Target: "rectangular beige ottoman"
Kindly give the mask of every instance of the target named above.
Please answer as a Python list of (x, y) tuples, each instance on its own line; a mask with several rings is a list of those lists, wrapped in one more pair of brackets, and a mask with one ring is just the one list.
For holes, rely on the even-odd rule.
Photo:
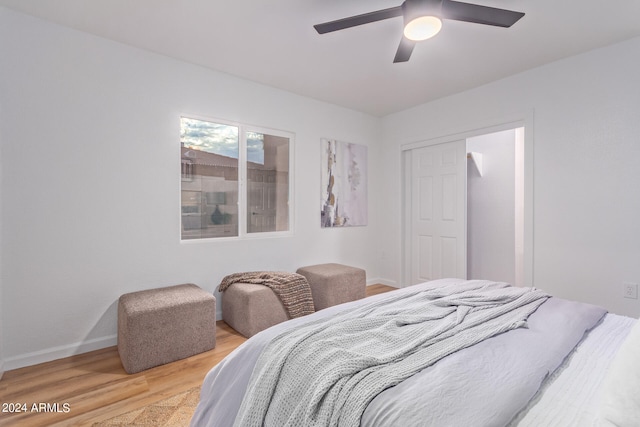
[(214, 296), (193, 284), (184, 284), (170, 287), (147, 290), (125, 294), (120, 297), (118, 305), (118, 350), (125, 372), (132, 374), (156, 366), (168, 363), (210, 350), (216, 346), (216, 300)]
[(244, 283), (235, 283), (225, 290), (222, 296), (222, 317), (226, 323), (245, 337), (250, 337), (263, 330), (289, 319), (286, 309), (276, 294), (269, 288), (263, 285)]
[(335, 305), (364, 298), (366, 294), (366, 272), (362, 269), (345, 265), (333, 263), (329, 263), (298, 268), (297, 273), (305, 276), (310, 286), (314, 304), (316, 311)]

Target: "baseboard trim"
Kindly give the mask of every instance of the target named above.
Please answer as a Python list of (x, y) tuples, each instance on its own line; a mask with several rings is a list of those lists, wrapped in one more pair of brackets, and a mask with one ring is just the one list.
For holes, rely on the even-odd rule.
[(117, 335), (113, 335), (105, 337), (98, 338), (68, 345), (55, 347), (8, 358), (4, 360), (3, 365), (0, 365), (2, 372), (39, 364), (80, 354), (113, 346), (117, 344)]
[[(47, 349), (7, 358), (3, 361), (0, 360), (0, 379), (4, 372), (25, 367), (47, 362), (113, 346), (117, 344), (117, 335), (112, 335), (106, 337), (98, 338), (68, 345), (55, 347)], [(377, 284), (381, 284), (393, 287), (398, 287), (395, 281), (379, 278), (367, 279), (367, 285)], [(221, 321), (221, 310), (218, 310), (217, 317)]]

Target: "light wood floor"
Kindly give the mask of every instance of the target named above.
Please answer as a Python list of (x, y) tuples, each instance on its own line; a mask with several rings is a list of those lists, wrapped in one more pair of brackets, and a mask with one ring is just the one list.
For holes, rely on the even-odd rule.
[[(130, 375), (125, 372), (121, 364), (116, 346), (38, 365), (6, 372), (0, 382), (0, 426), (86, 426), (148, 405), (200, 385), (209, 370), (246, 339), (222, 321), (217, 321), (216, 346), (213, 350), (179, 361)], [(58, 412), (31, 412), (33, 403), (50, 404), (49, 409), (55, 409), (54, 404), (59, 403)], [(381, 284), (367, 286), (367, 296), (385, 292), (395, 289)], [(7, 405), (27, 404), (27, 412), (9, 413), (1, 411), (14, 409)], [(65, 412), (65, 403), (69, 410)]]

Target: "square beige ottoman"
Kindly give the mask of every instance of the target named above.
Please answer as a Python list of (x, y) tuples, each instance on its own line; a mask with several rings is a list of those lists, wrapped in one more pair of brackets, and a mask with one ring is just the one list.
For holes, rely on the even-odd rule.
[(366, 272), (362, 269), (341, 264), (329, 263), (302, 267), (297, 270), (297, 273), (305, 276), (310, 286), (314, 304), (316, 311), (335, 305), (364, 298), (366, 293)]
[(216, 346), (216, 300), (214, 296), (193, 284), (184, 284), (170, 287), (147, 290), (125, 294), (120, 297), (118, 305), (118, 350), (125, 372), (132, 374), (156, 366), (168, 363), (210, 350)]
[(263, 285), (244, 283), (234, 283), (222, 293), (222, 318), (230, 326), (244, 336), (248, 338), (265, 329), (289, 319), (286, 309), (276, 294), (269, 288)]

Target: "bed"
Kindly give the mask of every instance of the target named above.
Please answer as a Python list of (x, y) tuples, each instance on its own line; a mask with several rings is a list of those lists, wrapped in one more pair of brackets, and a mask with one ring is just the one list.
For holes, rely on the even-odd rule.
[[(235, 350), (208, 373), (203, 384), (200, 401), (191, 422), (191, 426), (377, 426), (542, 426), (639, 425), (638, 399), (640, 378), (634, 362), (640, 359), (640, 341), (634, 344), (631, 335), (640, 336), (635, 319), (609, 314), (600, 307), (553, 297), (537, 289), (513, 287), (503, 283), (442, 279), (336, 306), (274, 326), (256, 335)], [(612, 375), (614, 358), (619, 377)]]

